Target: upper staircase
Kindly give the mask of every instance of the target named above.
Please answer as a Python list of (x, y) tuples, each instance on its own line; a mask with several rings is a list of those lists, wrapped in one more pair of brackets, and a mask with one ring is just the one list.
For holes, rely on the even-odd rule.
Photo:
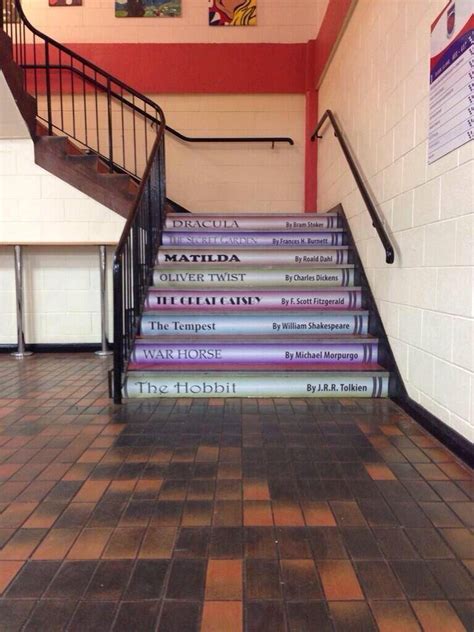
[(371, 315), (366, 306), (366, 291), (360, 287), (361, 276), (340, 215), (336, 212), (324, 214), (215, 216), (167, 214), (156, 265), (129, 363), (123, 393), (127, 397), (307, 397), (335, 396), (382, 397), (389, 393), (389, 373), (383, 366), (386, 348), (372, 331)]

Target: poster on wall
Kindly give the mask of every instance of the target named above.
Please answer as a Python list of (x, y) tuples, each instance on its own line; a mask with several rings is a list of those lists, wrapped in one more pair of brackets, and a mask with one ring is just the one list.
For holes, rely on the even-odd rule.
[(181, 17), (181, 0), (115, 0), (115, 17)]
[(60, 7), (69, 6), (82, 6), (82, 0), (49, 0), (49, 6), (57, 7), (62, 6)]
[(474, 0), (450, 0), (431, 26), (430, 92), (429, 107), (429, 127), (428, 164), (432, 163), (453, 150), (474, 139)]
[(256, 5), (256, 0), (209, 0), (209, 26), (253, 26), (257, 24)]

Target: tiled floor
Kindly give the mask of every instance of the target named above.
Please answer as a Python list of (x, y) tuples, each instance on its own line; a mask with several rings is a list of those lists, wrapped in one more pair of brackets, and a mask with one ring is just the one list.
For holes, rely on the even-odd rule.
[(0, 359), (0, 630), (104, 632), (108, 630), (179, 632), (247, 632), (314, 631), (455, 632), (472, 629), (474, 545), (470, 529), (473, 525), (473, 489), (469, 471), (407, 416), (388, 401), (354, 400), (167, 400), (111, 406), (106, 393), (106, 362), (87, 354), (35, 356), (21, 363), (1, 355)]

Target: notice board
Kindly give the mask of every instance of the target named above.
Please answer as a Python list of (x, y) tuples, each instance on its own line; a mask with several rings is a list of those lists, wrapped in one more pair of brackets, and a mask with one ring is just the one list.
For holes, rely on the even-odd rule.
[(431, 26), (430, 92), (429, 107), (429, 129), (428, 160), (430, 164), (464, 144), (474, 139), (474, 0), (450, 0)]

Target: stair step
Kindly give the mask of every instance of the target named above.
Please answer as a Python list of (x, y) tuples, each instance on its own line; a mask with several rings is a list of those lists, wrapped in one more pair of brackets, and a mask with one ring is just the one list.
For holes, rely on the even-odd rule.
[(158, 310), (167, 312), (179, 309), (181, 311), (193, 311), (197, 308), (201, 311), (212, 311), (216, 310), (233, 312), (250, 311), (285, 310), (290, 312), (298, 310), (335, 310), (360, 309), (362, 305), (362, 289), (354, 286), (351, 290), (327, 288), (321, 288), (317, 290), (302, 290), (298, 291), (284, 290), (236, 290), (232, 291), (170, 290), (151, 289), (146, 299), (144, 309), (148, 311)]
[(292, 267), (277, 268), (267, 267), (254, 268), (248, 267), (239, 267), (238, 271), (231, 267), (217, 269), (211, 266), (197, 269), (191, 266), (170, 266), (155, 268), (153, 276), (153, 285), (162, 288), (190, 289), (207, 287), (236, 288), (234, 287), (282, 288), (290, 286), (311, 287), (353, 286), (355, 277), (354, 266), (335, 267), (320, 269), (311, 267), (307, 269)]
[(332, 265), (349, 264), (350, 251), (347, 246), (318, 249), (246, 249), (216, 250), (211, 252), (207, 249), (183, 247), (179, 248), (159, 248), (157, 261), (158, 265), (180, 264), (188, 264), (203, 265), (211, 263), (218, 265), (233, 264), (240, 265), (276, 265), (306, 265), (310, 264), (319, 265), (323, 264)]
[(304, 398), (315, 397), (388, 397), (389, 375), (386, 371), (331, 372), (327, 371), (315, 372), (235, 371), (157, 372), (130, 371), (127, 376), (123, 390), (123, 396), (141, 398), (160, 397), (171, 398), (194, 397), (212, 398), (255, 397), (287, 398), (292, 397)]
[(341, 217), (336, 213), (280, 214), (269, 215), (261, 214), (235, 215), (225, 217), (207, 214), (198, 215), (194, 214), (178, 214), (174, 213), (166, 215), (165, 228), (172, 230), (193, 230), (254, 229), (268, 230), (270, 226), (272, 229), (301, 230), (311, 230), (323, 228), (336, 228), (342, 226)]
[(214, 314), (204, 313), (145, 313), (141, 320), (141, 336), (147, 336), (188, 335), (193, 334), (203, 336), (230, 335), (254, 335), (258, 334), (275, 335), (310, 335), (314, 334), (335, 335), (363, 335), (368, 333), (368, 311), (349, 312), (340, 311), (338, 312), (293, 313), (289, 314), (272, 312), (252, 314), (246, 312), (227, 314), (218, 313)]
[(131, 355), (130, 368), (146, 369), (173, 364), (185, 370), (190, 363), (197, 366), (210, 368), (224, 364), (237, 365), (244, 363), (248, 365), (283, 365), (288, 367), (309, 365), (313, 368), (341, 362), (354, 367), (361, 364), (378, 363), (378, 339), (368, 338), (362, 340), (335, 340), (295, 342), (287, 339), (280, 341), (274, 339), (256, 342), (247, 340), (240, 342), (221, 342), (216, 340), (210, 341), (181, 342), (174, 339), (170, 341), (138, 340)]
[(191, 246), (202, 245), (218, 247), (225, 246), (254, 247), (262, 246), (291, 247), (340, 246), (346, 244), (346, 235), (343, 229), (336, 228), (329, 231), (325, 229), (315, 229), (311, 231), (233, 231), (222, 232), (212, 231), (175, 231), (167, 229), (163, 231), (162, 242), (163, 246)]

